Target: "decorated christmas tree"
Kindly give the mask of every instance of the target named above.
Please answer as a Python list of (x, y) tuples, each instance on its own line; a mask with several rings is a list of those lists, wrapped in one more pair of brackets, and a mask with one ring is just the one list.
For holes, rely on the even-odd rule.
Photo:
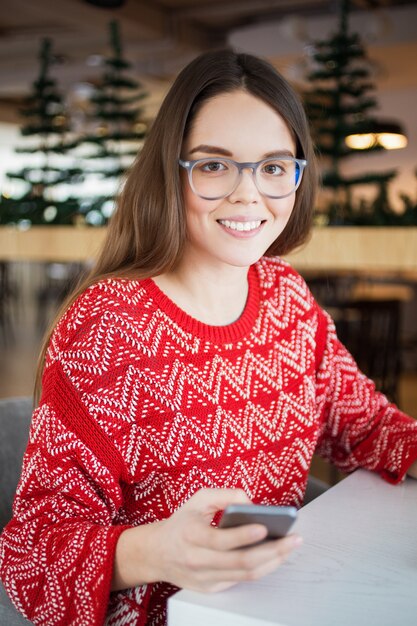
[(392, 212), (388, 203), (387, 184), (396, 174), (395, 170), (383, 172), (369, 172), (353, 176), (344, 176), (341, 166), (344, 160), (352, 155), (365, 154), (382, 148), (377, 145), (371, 145), (366, 149), (358, 151), (348, 147), (345, 140), (348, 135), (366, 132), (374, 126), (376, 122), (373, 112), (377, 106), (377, 102), (373, 94), (375, 87), (371, 80), (370, 64), (358, 34), (350, 33), (348, 28), (349, 0), (340, 0), (338, 31), (325, 40), (314, 42), (310, 49), (314, 67), (307, 77), (311, 87), (305, 95), (306, 108), (311, 123), (314, 139), (323, 164), (322, 185), (333, 190), (332, 199), (327, 207), (328, 218), (331, 223), (354, 223), (361, 220), (360, 210), (362, 205), (354, 204), (352, 197), (352, 187), (360, 185), (376, 185), (378, 190), (373, 219), (374, 223), (385, 223), (389, 221)]
[(0, 224), (8, 223), (27, 224), (63, 224), (72, 223), (74, 215), (78, 210), (78, 201), (70, 198), (63, 200), (54, 196), (54, 191), (60, 185), (80, 180), (82, 176), (81, 170), (73, 165), (73, 160), (68, 157), (66, 144), (70, 131), (63, 101), (55, 80), (50, 76), (50, 69), (55, 60), (52, 51), (52, 42), (48, 39), (44, 39), (41, 44), (40, 55), (40, 70), (37, 79), (33, 82), (31, 92), (25, 102), (21, 112), (24, 122), (20, 130), (21, 134), (25, 139), (25, 144), (16, 148), (16, 152), (27, 156), (28, 162), (20, 171), (8, 173), (8, 177), (22, 182), (23, 191), (19, 198), (2, 195), (0, 199)]
[[(118, 24), (113, 20), (110, 24), (110, 35), (111, 53), (109, 57), (104, 59), (104, 71), (91, 97), (87, 120), (88, 129), (80, 141), (79, 146), (84, 151), (83, 162), (87, 179), (93, 180), (97, 180), (96, 189), (106, 187), (108, 193), (103, 195), (97, 194), (84, 199), (81, 209), (84, 213), (87, 224), (104, 224), (111, 212), (113, 199), (122, 175), (126, 172), (140, 148), (146, 132), (146, 126), (141, 118), (143, 110), (139, 103), (147, 96), (140, 82), (128, 75), (131, 64), (124, 58)], [(104, 179), (105, 183), (99, 183)]]

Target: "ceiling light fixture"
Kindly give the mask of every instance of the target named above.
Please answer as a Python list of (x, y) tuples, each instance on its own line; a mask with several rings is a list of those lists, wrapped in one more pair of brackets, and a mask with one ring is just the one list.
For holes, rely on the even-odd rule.
[(403, 128), (398, 122), (392, 121), (376, 120), (365, 127), (362, 132), (349, 134), (345, 139), (346, 145), (352, 149), (357, 150), (365, 150), (378, 147), (388, 150), (399, 149), (406, 147), (408, 142), (407, 137)]

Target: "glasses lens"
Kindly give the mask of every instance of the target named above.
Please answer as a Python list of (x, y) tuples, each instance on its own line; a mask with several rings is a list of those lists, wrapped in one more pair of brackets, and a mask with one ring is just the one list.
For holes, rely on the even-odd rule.
[(301, 173), (300, 166), (294, 159), (283, 157), (264, 161), (258, 166), (256, 173), (256, 179), (258, 188), (260, 192), (268, 196), (277, 197), (283, 197), (292, 193), (296, 188), (299, 182)]
[(233, 191), (239, 175), (238, 169), (233, 162), (216, 158), (217, 159), (204, 159), (197, 162), (192, 169), (191, 175), (193, 188), (196, 193), (204, 198), (213, 199), (224, 197)]

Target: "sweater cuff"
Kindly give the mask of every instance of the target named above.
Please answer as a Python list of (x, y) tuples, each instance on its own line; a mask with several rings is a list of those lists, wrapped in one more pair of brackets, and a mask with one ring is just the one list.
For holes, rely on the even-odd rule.
[(393, 471), (386, 469), (381, 470), (380, 474), (383, 479), (392, 484), (397, 484), (404, 481), (406, 477), (408, 470), (412, 466), (414, 462), (417, 462), (417, 445), (414, 457), (408, 459), (402, 463), (400, 469), (396, 471)]
[(392, 450), (390, 452), (388, 462), (379, 472), (383, 479), (392, 484), (398, 484), (404, 480), (409, 469), (417, 460), (417, 421), (414, 421), (415, 428), (412, 428), (412, 432), (405, 435), (405, 440), (400, 440), (395, 443)]
[(107, 565), (104, 566), (104, 578), (102, 588), (102, 594), (100, 598), (98, 598), (99, 605), (97, 613), (98, 619), (96, 624), (104, 624), (109, 603), (109, 599), (111, 590), (111, 585), (113, 574), (115, 554), (117, 543), (120, 536), (124, 531), (132, 527), (129, 525), (120, 525), (112, 527), (109, 529), (105, 529), (108, 534), (107, 539), (107, 545), (108, 549), (107, 556)]

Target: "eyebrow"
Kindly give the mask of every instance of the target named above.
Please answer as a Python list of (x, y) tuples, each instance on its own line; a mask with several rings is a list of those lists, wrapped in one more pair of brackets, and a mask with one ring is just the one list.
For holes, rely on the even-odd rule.
[[(205, 144), (201, 144), (191, 149), (189, 153), (190, 155), (196, 152), (202, 152), (208, 154), (213, 154), (222, 155), (226, 157), (231, 157), (234, 155), (230, 151), (224, 148), (217, 146), (213, 146)], [(264, 154), (262, 158), (270, 158), (278, 156), (288, 156), (295, 157), (292, 151), (285, 149), (281, 150), (275, 150)]]
[(205, 144), (201, 144), (190, 150), (190, 154), (192, 154), (196, 152), (203, 152), (209, 154), (220, 154), (222, 155), (231, 157), (232, 153), (229, 151), (223, 148), (216, 146), (212, 146)]

